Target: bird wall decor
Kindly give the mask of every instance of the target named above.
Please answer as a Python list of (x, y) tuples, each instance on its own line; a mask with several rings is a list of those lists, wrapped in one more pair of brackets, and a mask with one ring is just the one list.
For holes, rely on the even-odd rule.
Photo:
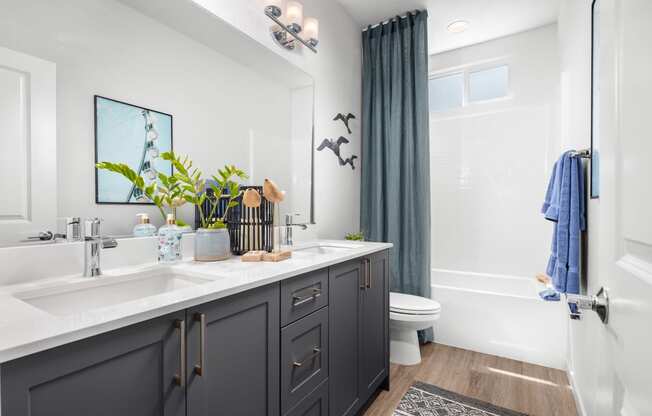
[[(341, 146), (350, 142), (346, 137), (341, 136), (336, 140), (325, 138), (317, 148), (318, 151), (322, 151), (326, 148), (330, 149), (336, 156), (338, 158), (339, 166), (343, 166), (350, 165), (352, 170), (355, 170), (354, 160), (359, 157), (355, 155), (345, 158), (342, 157), (341, 152)], [(353, 114), (349, 113), (346, 116), (339, 112), (333, 119), (334, 121), (341, 120), (346, 128), (349, 134), (352, 132), (349, 125), (349, 121), (356, 118)]]
[(351, 119), (355, 119), (355, 117), (353, 114), (349, 113), (346, 115), (341, 114), (343, 113), (338, 113), (333, 119), (334, 121), (339, 120), (341, 120), (347, 129), (348, 133), (351, 134), (352, 132), (349, 126), (349, 120)]
[(355, 168), (353, 161), (358, 157), (354, 155), (346, 159), (342, 158), (340, 149), (340, 145), (349, 143), (348, 139), (342, 136), (340, 136), (336, 141), (327, 138), (323, 140), (321, 144), (317, 148), (318, 151), (321, 151), (326, 148), (330, 149), (337, 157), (339, 161), (339, 166), (345, 166), (346, 164), (350, 164), (352, 169), (356, 169)]

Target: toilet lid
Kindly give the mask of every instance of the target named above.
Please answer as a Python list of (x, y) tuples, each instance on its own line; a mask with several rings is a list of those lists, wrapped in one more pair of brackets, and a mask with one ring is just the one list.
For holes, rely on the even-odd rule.
[(439, 303), (433, 300), (423, 297), (394, 292), (390, 292), (390, 311), (397, 313), (416, 314), (434, 314), (439, 313), (441, 306)]

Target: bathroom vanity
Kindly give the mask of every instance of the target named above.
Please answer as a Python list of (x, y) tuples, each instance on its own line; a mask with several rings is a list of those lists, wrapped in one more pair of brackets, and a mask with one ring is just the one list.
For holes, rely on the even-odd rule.
[[(2, 416), (169, 415), (293, 415), (353, 415), (359, 412), (379, 388), (389, 388), (389, 282), (388, 259), (390, 244), (362, 243), (353, 245), (322, 243), (296, 251), (293, 258), (283, 263), (242, 264), (237, 258), (221, 263), (203, 264), (188, 262), (170, 267), (153, 266), (135, 271), (121, 271), (98, 278), (102, 285), (73, 278), (41, 285), (32, 281), (28, 290), (20, 285), (5, 290), (0, 297), (13, 303), (17, 313), (0, 322), (0, 394)], [(110, 286), (113, 279), (133, 294), (161, 278), (169, 291), (110, 305), (111, 298), (119, 299), (119, 290)], [(72, 305), (78, 297), (90, 302), (103, 293), (93, 304)], [(66, 285), (74, 285), (74, 299), (65, 291)], [(41, 317), (50, 321), (50, 327), (36, 321)], [(29, 312), (21, 316), (19, 308)]]

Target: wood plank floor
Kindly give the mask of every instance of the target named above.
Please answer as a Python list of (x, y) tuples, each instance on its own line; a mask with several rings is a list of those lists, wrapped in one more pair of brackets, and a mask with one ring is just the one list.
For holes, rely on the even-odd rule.
[(382, 391), (373, 403), (363, 415), (368, 416), (390, 416), (404, 394), (414, 381), (420, 381), (436, 385), (441, 388), (534, 416), (577, 416), (574, 399), (565, 372), (557, 370), (513, 360), (437, 344), (428, 344), (422, 347), (422, 363), (417, 366), (401, 366), (392, 364), (390, 370), (390, 392)]

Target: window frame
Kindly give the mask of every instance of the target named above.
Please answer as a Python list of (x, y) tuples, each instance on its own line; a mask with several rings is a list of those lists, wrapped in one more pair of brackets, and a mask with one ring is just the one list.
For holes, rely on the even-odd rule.
[[(443, 110), (435, 110), (429, 112), (433, 114), (442, 114), (448, 112), (460, 111), (465, 109), (472, 108), (477, 105), (501, 102), (513, 99), (512, 88), (511, 66), (508, 61), (502, 59), (500, 60), (494, 60), (481, 63), (477, 63), (434, 71), (430, 71), (428, 75), (428, 81), (449, 76), (463, 74), (463, 80), (462, 105), (457, 107)], [(489, 99), (470, 101), (470, 77), (471, 73), (479, 72), (501, 67), (505, 66), (507, 70), (507, 86), (506, 95)]]

